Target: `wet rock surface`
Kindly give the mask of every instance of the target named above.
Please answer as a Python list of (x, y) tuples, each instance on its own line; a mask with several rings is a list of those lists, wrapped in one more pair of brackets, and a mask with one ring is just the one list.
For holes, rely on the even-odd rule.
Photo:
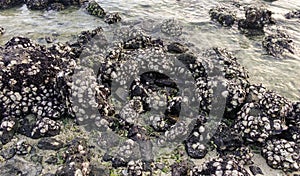
[(290, 12), (286, 14), (285, 13), (285, 17), (288, 19), (290, 19), (297, 18), (295, 19), (300, 18), (300, 10), (295, 10)]
[(232, 26), (236, 20), (236, 14), (235, 14), (229, 9), (222, 7), (224, 8), (216, 7), (218, 8), (214, 8), (209, 11), (209, 12), (211, 19), (215, 20), (221, 24), (221, 25), (226, 26)]
[(239, 28), (246, 29), (252, 29), (263, 30), (264, 25), (275, 24), (275, 22), (273, 18), (270, 16), (272, 16), (272, 12), (266, 9), (262, 8), (252, 7), (250, 7), (246, 9), (245, 15), (245, 19), (242, 19), (238, 21), (238, 24)]
[(262, 43), (263, 46), (267, 52), (269, 54), (273, 56), (277, 57), (281, 56), (284, 52), (289, 52), (293, 54), (294, 52), (293, 41), (287, 33), (282, 31), (278, 31), (274, 34), (272, 34), (265, 37)]

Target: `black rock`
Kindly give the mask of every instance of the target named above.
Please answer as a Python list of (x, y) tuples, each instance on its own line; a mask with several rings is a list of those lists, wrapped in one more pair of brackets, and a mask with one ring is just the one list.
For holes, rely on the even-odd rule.
[(286, 14), (285, 15), (285, 16), (287, 19), (298, 18), (300, 19), (300, 10), (295, 10)]
[(118, 22), (121, 21), (121, 17), (120, 17), (119, 13), (109, 13), (111, 14), (107, 14), (105, 17), (104, 22), (108, 23), (109, 24), (113, 24)]
[(25, 2), (22, 0), (1, 0), (0, 3), (0, 9), (6, 9), (11, 8), (22, 4)]
[(47, 8), (49, 3), (49, 0), (26, 0), (26, 4), (29, 9), (34, 10), (43, 10)]
[(293, 45), (293, 40), (291, 39), (289, 35), (282, 31), (278, 31), (274, 34), (272, 34), (265, 37), (262, 43), (263, 48), (264, 47), (268, 54), (269, 54), (276, 57), (280, 56), (286, 51), (287, 51), (293, 54), (294, 53), (293, 48), (294, 50), (292, 43)]
[(249, 166), (249, 168), (253, 175), (264, 175), (261, 169), (262, 168), (260, 168), (257, 166)]
[(211, 19), (218, 21), (221, 25), (226, 26), (232, 26), (236, 20), (236, 16), (232, 11), (231, 9), (216, 7), (218, 8), (214, 8), (209, 11), (209, 12)]
[(188, 49), (187, 47), (182, 44), (177, 42), (174, 42), (172, 43), (167, 46), (168, 52), (173, 53), (183, 53), (187, 51)]
[(112, 159), (112, 166), (115, 168), (119, 167), (123, 167), (127, 166), (127, 162), (121, 158), (117, 157), (116, 157)]
[(37, 145), (37, 147), (43, 150), (58, 150), (63, 147), (64, 144), (62, 144), (64, 143), (53, 138), (43, 138), (41, 139), (40, 139)]
[(45, 160), (46, 163), (51, 164), (57, 164), (58, 162), (58, 160), (56, 156), (51, 156)]
[(275, 22), (272, 16), (271, 18), (272, 12), (266, 9), (254, 7), (250, 7), (246, 9), (245, 15), (246, 19), (242, 19), (238, 21), (238, 25), (240, 29), (246, 29), (263, 30), (264, 25), (275, 24)]

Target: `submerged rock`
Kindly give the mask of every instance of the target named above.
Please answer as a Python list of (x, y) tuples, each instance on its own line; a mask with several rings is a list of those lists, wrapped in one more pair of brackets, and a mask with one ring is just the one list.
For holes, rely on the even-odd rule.
[(263, 48), (264, 47), (268, 54), (273, 55), (271, 56), (279, 57), (286, 51), (290, 52), (290, 53), (294, 54), (293, 40), (291, 39), (289, 35), (282, 31), (278, 31), (274, 34), (272, 34), (265, 37), (262, 43)]
[(28, 8), (32, 10), (54, 10), (58, 11), (63, 10), (68, 7), (73, 6), (79, 6), (79, 7), (83, 5), (88, 0), (54, 0), (56, 1), (48, 0), (25, 0), (25, 2)]
[(229, 27), (233, 25), (236, 20), (236, 14), (231, 10), (233, 9), (229, 9), (222, 7), (218, 7), (210, 10), (209, 12), (211, 19), (218, 21), (221, 25), (225, 26), (229, 26)]
[(120, 21), (121, 21), (121, 17), (120, 17), (119, 13), (110, 13), (106, 15), (104, 21), (105, 23), (112, 24), (116, 23)]
[(272, 12), (266, 9), (257, 7), (250, 7), (246, 9), (245, 15), (245, 19), (242, 19), (238, 21), (238, 25), (240, 29), (250, 29), (259, 30), (263, 30), (264, 26), (267, 25), (271, 24), (275, 24), (275, 22), (273, 18), (270, 16), (272, 16)]
[(287, 19), (298, 18), (300, 19), (300, 10), (295, 10), (290, 12), (286, 14), (285, 15), (285, 16)]

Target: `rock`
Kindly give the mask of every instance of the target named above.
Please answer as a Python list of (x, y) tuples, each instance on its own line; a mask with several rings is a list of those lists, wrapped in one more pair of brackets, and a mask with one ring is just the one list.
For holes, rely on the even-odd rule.
[(68, 108), (66, 96), (68, 96), (70, 88), (67, 84), (66, 72), (71, 74), (72, 66), (75, 62), (69, 46), (60, 44), (55, 44), (51, 47), (46, 49), (45, 46), (40, 46), (34, 43), (27, 38), (21, 37), (15, 37), (6, 43), (4, 48), (0, 48), (0, 85), (1, 89), (0, 98), (1, 110), (0, 112), (2, 117), (0, 129), (1, 133), (0, 138), (3, 144), (8, 142), (17, 130), (21, 134), (34, 138), (38, 138), (44, 136), (52, 136), (58, 134), (60, 130), (60, 122), (56, 121), (60, 118), (62, 114), (71, 114), (70, 108)]
[(69, 143), (68, 142), (66, 151), (63, 154), (63, 165), (59, 167), (57, 171), (56, 170), (56, 175), (60, 176), (69, 175), (77, 175), (75, 174), (89, 175), (90, 169), (90, 161), (91, 155), (86, 143), (85, 139), (76, 138)]
[(16, 152), (16, 149), (14, 147), (10, 147), (12, 148), (9, 148), (5, 150), (2, 149), (0, 153), (1, 156), (6, 160), (8, 160), (15, 156)]
[(275, 57), (280, 57), (286, 51), (290, 52), (290, 53), (294, 54), (293, 40), (291, 39), (289, 35), (282, 31), (278, 31), (274, 34), (272, 34), (265, 37), (262, 43), (262, 45), (265, 49), (269, 55), (271, 55)]
[(58, 158), (55, 156), (51, 156), (44, 161), (48, 164), (57, 164), (58, 162)]
[(286, 171), (300, 171), (300, 148), (299, 144), (291, 141), (288, 141), (284, 139), (278, 139), (274, 138), (265, 142), (262, 149), (262, 155), (266, 160), (268, 165), (271, 167), (275, 169), (280, 169)]
[(260, 168), (257, 166), (249, 166), (250, 171), (251, 171), (254, 176), (257, 175), (264, 175), (261, 169), (262, 168)]
[(235, 130), (237, 134), (241, 134), (246, 141), (253, 142), (263, 143), (267, 138), (281, 133), (287, 129), (287, 125), (284, 119), (287, 118), (288, 114), (293, 110), (292, 103), (283, 97), (272, 91), (266, 89), (260, 86), (251, 85), (249, 89), (249, 95), (253, 98), (252, 102), (245, 104), (237, 114), (237, 118), (233, 125)]
[(182, 33), (182, 28), (183, 28), (180, 24), (179, 22), (174, 19), (168, 19), (163, 21), (161, 27), (161, 31), (166, 34), (172, 36), (180, 36)]
[(92, 15), (97, 17), (104, 18), (106, 14), (106, 12), (104, 10), (96, 1), (92, 0), (93, 1), (89, 2), (88, 6), (86, 8), (87, 12)]
[(272, 16), (271, 18), (272, 12), (268, 10), (263, 8), (254, 7), (250, 7), (246, 9), (245, 16), (246, 19), (242, 19), (238, 21), (238, 25), (239, 29), (246, 29), (263, 30), (264, 25), (275, 24), (275, 22)]
[(206, 122), (206, 118), (201, 116), (197, 118), (197, 120), (193, 129), (188, 137), (185, 142), (185, 148), (187, 152), (188, 155), (193, 158), (200, 159), (205, 157), (208, 152), (206, 144), (206, 139), (207, 130), (206, 130), (204, 125)]
[(26, 0), (26, 4), (29, 9), (34, 10), (43, 10), (47, 8), (49, 3), (49, 0)]
[(23, 158), (16, 157), (13, 159), (11, 159), (5, 162), (0, 164), (0, 175), (2, 176), (21, 175), (39, 176), (40, 175), (42, 170), (42, 166), (39, 164), (34, 164), (23, 159)]
[(222, 7), (218, 7), (211, 9), (209, 12), (211, 19), (215, 20), (221, 24), (222, 26), (231, 27), (234, 23), (236, 20), (236, 14), (230, 9), (229, 9)]
[(204, 175), (237, 175), (250, 176), (250, 174), (235, 160), (229, 157), (225, 157), (221, 158), (222, 157), (216, 157), (218, 158), (213, 158), (206, 162), (200, 166), (195, 166), (192, 170), (192, 174), (193, 176)]
[(167, 46), (168, 52), (173, 53), (183, 53), (187, 51), (188, 49), (187, 47), (182, 44), (177, 42), (174, 42), (172, 43)]
[(3, 35), (5, 33), (5, 29), (4, 28), (0, 26), (0, 35)]
[(184, 176), (188, 175), (188, 171), (192, 168), (192, 164), (187, 161), (180, 161), (182, 162), (172, 164), (171, 168), (172, 176)]
[(58, 150), (63, 147), (63, 143), (62, 142), (57, 140), (53, 138), (43, 138), (41, 139), (40, 139), (37, 145), (37, 147), (43, 150)]
[(43, 157), (43, 156), (37, 154), (33, 154), (30, 158), (30, 160), (34, 162), (35, 163), (41, 163), (42, 165)]
[(300, 19), (300, 10), (295, 10), (290, 12), (286, 14), (285, 15), (285, 16), (287, 19), (298, 18)]
[(23, 0), (1, 0), (0, 3), (0, 9), (6, 9), (21, 5), (23, 4)]
[(227, 152), (230, 151), (236, 151), (240, 148), (242, 147), (243, 143), (241, 136), (234, 132), (228, 125), (223, 122), (221, 122), (218, 127), (215, 133), (212, 138), (212, 139), (214, 143), (217, 147), (217, 151), (221, 153)]
[(119, 13), (108, 13), (110, 14), (106, 14), (104, 21), (105, 22), (109, 24), (113, 24), (118, 22), (121, 21), (121, 17), (120, 17)]
[(64, 4), (60, 3), (51, 3), (47, 8), (47, 10), (51, 10), (58, 11), (64, 10), (66, 8)]

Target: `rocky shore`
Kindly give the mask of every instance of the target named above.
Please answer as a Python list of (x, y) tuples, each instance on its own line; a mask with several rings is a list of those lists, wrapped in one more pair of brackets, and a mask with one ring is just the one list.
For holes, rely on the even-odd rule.
[[(171, 38), (182, 35), (182, 27), (174, 20), (164, 20), (160, 28), (161, 32), (170, 36), (170, 39), (162, 39), (149, 35), (145, 31), (133, 29), (120, 32), (117, 39), (110, 41), (101, 27), (88, 31), (82, 31), (75, 40), (63, 43), (49, 41), (46, 47), (26, 37), (16, 36), (0, 47), (0, 161), (0, 175), (41, 175), (45, 176), (60, 175), (92, 176), (105, 175), (122, 175), (126, 176), (153, 175), (191, 176), (210, 175), (269, 175), (264, 168), (254, 162), (254, 156), (259, 155), (270, 168), (278, 170), (282, 173), (297, 175), (300, 171), (300, 101), (293, 102), (260, 84), (254, 84), (249, 81), (248, 71), (239, 63), (239, 59), (227, 49), (217, 47), (197, 50), (186, 42)], [(244, 9), (245, 18), (238, 18), (234, 12), (224, 7), (218, 7), (211, 9), (208, 15), (222, 26), (231, 28), (237, 25), (237, 29), (246, 34), (255, 35), (262, 32), (264, 36), (262, 44), (268, 55), (283, 58), (285, 53), (294, 53), (293, 42), (285, 31), (277, 30), (271, 34), (265, 34), (265, 28), (270, 25), (278, 25), (267, 8), (250, 6)], [(121, 18), (118, 13), (106, 12), (96, 1), (26, 1), (1, 1), (0, 9), (9, 8), (25, 3), (30, 10), (62, 10), (69, 6), (85, 6), (87, 13), (102, 19), (109, 24), (120, 22)], [(285, 18), (297, 18), (297, 12), (293, 12)], [(165, 148), (173, 149), (159, 154)], [(0, 38), (4, 30), (0, 25)]]

